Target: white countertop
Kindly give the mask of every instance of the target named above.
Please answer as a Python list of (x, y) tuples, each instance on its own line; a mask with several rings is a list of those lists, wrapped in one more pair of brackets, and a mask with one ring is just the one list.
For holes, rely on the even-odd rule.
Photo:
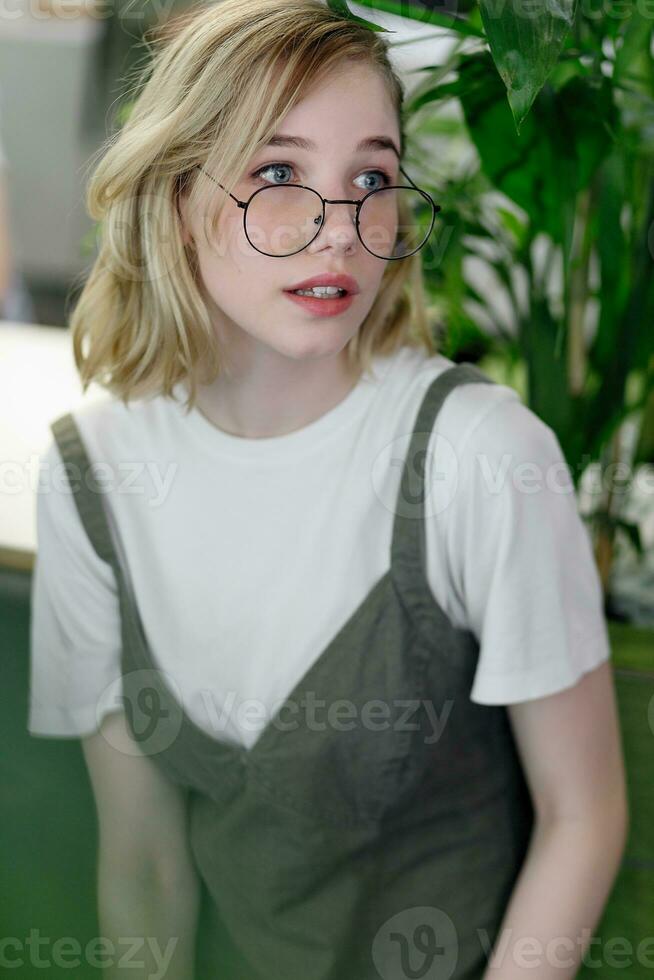
[(59, 416), (82, 403), (108, 397), (106, 390), (95, 384), (91, 384), (84, 395), (74, 362), (70, 331), (66, 328), (0, 321), (0, 566), (31, 570), (36, 549), (36, 493), (39, 459), (53, 436), (48, 426)]

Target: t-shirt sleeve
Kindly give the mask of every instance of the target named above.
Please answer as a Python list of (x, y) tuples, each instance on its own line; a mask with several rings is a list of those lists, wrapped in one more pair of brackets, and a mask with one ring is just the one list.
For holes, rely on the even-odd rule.
[(472, 431), (460, 459), (458, 486), (449, 521), (449, 552), (469, 625), (481, 645), (470, 698), (482, 704), (507, 704), (545, 696), (575, 684), (581, 676), (611, 657), (600, 579), (588, 530), (579, 512), (571, 475), (555, 432), (516, 397), (495, 402)]
[(40, 460), (36, 500), (37, 550), (31, 584), (30, 669), (28, 732), (36, 736), (77, 737), (96, 731), (105, 714), (119, 706), (117, 699), (121, 692), (121, 637), (118, 592), (113, 569), (97, 555), (81, 522), (56, 443), (52, 441)]

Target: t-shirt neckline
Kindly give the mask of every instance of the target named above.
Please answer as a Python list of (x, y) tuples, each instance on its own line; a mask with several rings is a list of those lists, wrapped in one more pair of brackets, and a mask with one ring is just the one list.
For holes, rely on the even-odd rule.
[(360, 377), (355, 385), (341, 401), (318, 418), (299, 429), (280, 436), (257, 438), (242, 437), (230, 434), (215, 425), (195, 406), (187, 413), (185, 403), (186, 393), (181, 382), (174, 386), (175, 403), (181, 419), (209, 453), (213, 455), (248, 460), (282, 460), (323, 447), (326, 440), (359, 417), (370, 403), (389, 372), (398, 359), (403, 347), (390, 354), (373, 358), (373, 378), (368, 371)]

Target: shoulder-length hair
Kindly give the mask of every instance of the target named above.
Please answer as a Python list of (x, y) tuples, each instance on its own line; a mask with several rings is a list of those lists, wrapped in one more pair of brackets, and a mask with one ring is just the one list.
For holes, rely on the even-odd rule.
[[(126, 123), (100, 148), (103, 155), (88, 184), (86, 202), (90, 216), (100, 223), (98, 252), (70, 318), (74, 356), (84, 392), (94, 380), (127, 403), (129, 397), (173, 396), (173, 386), (184, 380), (189, 384), (188, 410), (195, 404), (198, 373), (206, 384), (227, 369), (199, 287), (193, 247), (183, 242), (178, 195), (187, 193), (192, 211), (198, 202), (198, 163), (231, 190), (253, 154), (272, 136), (283, 117), (324, 76), (347, 61), (364, 62), (379, 71), (397, 113), (403, 156), (405, 139), (403, 109), (404, 87), (389, 61), (387, 42), (379, 33), (338, 14), (320, 0), (223, 0), (195, 6), (154, 39), (152, 56), (138, 79), (139, 94), (134, 98)], [(350, 366), (372, 371), (372, 357), (408, 345), (436, 352), (428, 322), (420, 251), (400, 261), (388, 261), (376, 299), (355, 336), (349, 341), (346, 357)], [(216, 223), (229, 198), (225, 193), (212, 218)], [(398, 214), (400, 229), (410, 216)]]

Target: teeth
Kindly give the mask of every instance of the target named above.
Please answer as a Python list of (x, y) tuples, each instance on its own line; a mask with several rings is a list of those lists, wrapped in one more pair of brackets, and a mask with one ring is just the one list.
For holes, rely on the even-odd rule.
[(341, 294), (345, 294), (345, 291), (337, 287), (329, 286), (318, 286), (308, 289), (293, 290), (297, 295), (319, 296), (323, 297), (334, 296)]

